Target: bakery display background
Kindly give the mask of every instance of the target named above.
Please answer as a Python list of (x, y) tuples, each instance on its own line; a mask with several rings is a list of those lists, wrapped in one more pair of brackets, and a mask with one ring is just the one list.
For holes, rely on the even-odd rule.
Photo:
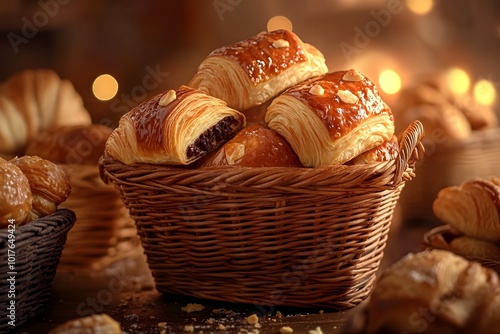
[[(47, 0), (37, 1), (5, 0), (0, 5), (0, 28), (4, 37), (0, 42), (0, 80), (25, 68), (47, 67), (53, 69), (62, 77), (72, 81), (92, 116), (94, 122), (114, 127), (122, 114), (146, 98), (160, 91), (177, 87), (190, 79), (200, 61), (214, 48), (241, 40), (266, 29), (273, 17), (282, 16), (291, 22), (293, 31), (323, 52), (330, 69), (337, 70), (355, 67), (378, 84), (384, 97), (389, 104), (396, 98), (398, 86), (394, 78), (394, 72), (399, 76), (402, 88), (411, 84), (417, 74), (456, 68), (462, 69), (468, 75), (470, 91), (475, 88), (482, 99), (491, 100), (500, 84), (500, 70), (497, 65), (500, 48), (500, 4), (494, 0), (424, 1), (411, 0), (329, 1), (251, 1), (239, 0), (187, 1), (89, 1)], [(111, 74), (119, 85), (115, 96), (105, 101), (98, 100), (92, 90), (93, 81), (102, 74)], [(456, 85), (467, 84), (459, 79)]]

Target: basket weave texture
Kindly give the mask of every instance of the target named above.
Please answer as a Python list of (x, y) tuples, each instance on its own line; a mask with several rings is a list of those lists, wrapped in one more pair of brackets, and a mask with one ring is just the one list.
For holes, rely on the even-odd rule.
[(433, 142), (432, 137), (425, 141), (426, 154), (418, 164), (419, 177), (405, 187), (398, 203), (405, 219), (425, 221), (436, 223), (432, 207), (433, 202), (441, 189), (459, 184), (474, 177), (487, 178), (494, 176), (500, 177), (500, 128), (487, 130), (473, 132), (472, 136), (464, 140), (450, 143), (441, 143)]
[[(424, 234), (423, 239), (423, 248), (438, 249), (452, 251), (449, 245), (452, 240), (457, 237), (462, 236), (459, 232), (455, 230), (449, 225), (441, 225), (430, 230)], [(484, 266), (490, 268), (494, 270), (500, 274), (500, 262), (492, 259), (483, 258), (472, 256), (460, 255), (471, 261), (475, 261), (480, 263)]]
[[(52, 285), (66, 239), (68, 233), (73, 226), (76, 218), (74, 212), (68, 209), (59, 209), (54, 213), (22, 226), (17, 226), (14, 233), (15, 237), (15, 254), (14, 271), (8, 267), (9, 246), (7, 229), (0, 230), (0, 262), (4, 267), (0, 272), (0, 286), (2, 293), (0, 297), (0, 332), (4, 333), (13, 331), (17, 328), (42, 312), (50, 296)], [(10, 311), (6, 308), (10, 306), (11, 300), (15, 300), (15, 327), (8, 324)], [(15, 298), (9, 298), (10, 283), (6, 280), (12, 276), (12, 270), (15, 274)]]
[(72, 185), (72, 193), (65, 202), (65, 206), (76, 213), (77, 220), (73, 229), (69, 232), (66, 245), (61, 258), (61, 269), (87, 269), (98, 270), (135, 252), (140, 252), (140, 243), (134, 221), (130, 217), (120, 197), (119, 193), (114, 187), (104, 183), (100, 177), (98, 167), (93, 165), (62, 165), (69, 177)]
[(328, 166), (316, 168), (274, 168), (212, 167), (200, 169), (192, 169), (142, 164), (126, 165), (103, 155), (100, 162), (103, 179), (118, 185), (124, 202), (136, 224), (158, 290), (163, 293), (187, 295), (207, 299), (253, 304), (344, 309), (357, 305), (368, 296), (384, 250), (394, 208), (405, 182), (414, 176), (413, 165), (423, 153), (420, 141), (424, 131), (418, 120), (402, 134), (400, 155), (397, 160), (376, 164), (348, 166)]

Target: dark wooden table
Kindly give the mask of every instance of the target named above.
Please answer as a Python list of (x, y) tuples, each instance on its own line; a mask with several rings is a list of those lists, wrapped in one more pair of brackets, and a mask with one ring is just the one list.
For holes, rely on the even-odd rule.
[[(290, 326), (295, 334), (306, 333), (320, 327), (323, 333), (341, 333), (343, 326), (353, 313), (357, 311), (363, 304), (346, 311), (334, 311), (315, 309), (300, 309), (277, 306), (271, 307), (210, 301), (182, 296), (161, 295), (154, 289), (154, 282), (148, 269), (144, 255), (140, 255), (126, 259), (100, 272), (80, 271), (58, 271), (53, 286), (53, 293), (45, 313), (18, 329), (17, 333), (46, 333), (59, 324), (71, 319), (96, 313), (106, 313), (119, 322), (125, 333), (185, 333), (185, 326), (192, 326), (195, 334), (220, 333), (256, 333), (265, 334), (270, 333), (279, 334), (283, 326)], [(414, 224), (402, 224), (392, 230), (386, 248), (381, 270), (409, 252), (419, 252), (422, 235), (430, 226)], [(180, 309), (189, 303), (197, 303), (205, 307), (202, 311), (188, 313)], [(245, 323), (245, 317), (255, 313), (259, 318), (259, 327)], [(221, 323), (225, 330), (220, 328)]]

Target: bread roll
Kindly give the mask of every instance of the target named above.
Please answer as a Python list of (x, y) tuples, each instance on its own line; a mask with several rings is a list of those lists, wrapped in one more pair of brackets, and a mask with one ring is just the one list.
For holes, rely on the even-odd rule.
[(113, 131), (106, 143), (105, 151), (109, 156), (126, 164), (143, 163), (181, 165), (187, 165), (216, 149), (231, 138), (245, 126), (245, 115), (227, 106), (222, 100), (208, 95), (199, 90), (183, 86), (176, 90), (170, 90), (145, 101), (120, 118), (119, 127)]
[(16, 225), (23, 224), (31, 211), (32, 203), (32, 196), (29, 181), (20, 168), (8, 161), (0, 157), (0, 228), (6, 228), (10, 220), (12, 219)]
[(390, 140), (384, 142), (376, 147), (362, 153), (353, 159), (346, 163), (348, 164), (364, 164), (380, 162), (393, 160), (397, 158), (399, 151), (399, 146), (397, 136), (394, 135)]
[(469, 261), (462, 257), (447, 251), (433, 250), (414, 254), (409, 254), (384, 271), (373, 288), (367, 310), (367, 321), (364, 333), (461, 333), (492, 333), (500, 327), (499, 309), (500, 305), (494, 297), (500, 295), (500, 285), (497, 273), (490, 269), (483, 267), (478, 263)]
[(91, 124), (91, 118), (84, 106), (81, 98), (70, 81), (61, 79), (54, 71), (45, 69), (27, 70), (14, 74), (0, 85), (0, 154), (9, 156), (22, 155), (29, 142), (35, 138), (39, 132), (56, 128), (60, 126), (79, 124)]
[(264, 32), (250, 38), (212, 51), (200, 64), (196, 73), (189, 83), (189, 86), (200, 89), (208, 94), (226, 101), (230, 107), (241, 111), (249, 109), (263, 103), (289, 87), (314, 76), (321, 75), (328, 71), (324, 57), (319, 50), (309, 44), (302, 42), (298, 36), (289, 30), (277, 30), (269, 32)]
[(58, 205), (66, 200), (71, 191), (71, 184), (63, 168), (53, 162), (34, 156), (24, 156), (12, 159), (11, 163), (18, 167), (24, 174), (28, 180), (32, 195), (32, 205), (31, 210), (25, 222), (32, 221), (56, 211)]
[(316, 78), (311, 79), (288, 89), (273, 100), (266, 113), (266, 121), (270, 127), (286, 138), (299, 157), (304, 166), (313, 167), (324, 165), (342, 164), (352, 159), (362, 153), (378, 146), (392, 138), (394, 134), (394, 123), (391, 110), (382, 100), (375, 85), (356, 70), (332, 72)]
[(461, 185), (448, 187), (441, 189), (433, 203), (433, 211), (436, 217), (444, 223), (450, 225), (460, 232), (470, 237), (483, 240), (495, 242), (500, 241), (500, 180), (493, 177), (489, 179), (476, 178), (463, 182)]
[(40, 157), (60, 164), (97, 165), (99, 158), (103, 155), (106, 141), (112, 133), (112, 129), (108, 127), (96, 124), (90, 124), (88, 125), (76, 125), (59, 127), (50, 131), (45, 131), (39, 134), (35, 139), (31, 141), (26, 150), (26, 155), (36, 155)]
[(229, 165), (245, 167), (297, 167), (301, 165), (297, 155), (293, 151), (287, 141), (273, 130), (260, 126), (255, 125), (246, 127), (240, 131), (237, 135), (226, 143), (218, 150), (210, 154), (201, 162), (200, 167), (217, 166)]

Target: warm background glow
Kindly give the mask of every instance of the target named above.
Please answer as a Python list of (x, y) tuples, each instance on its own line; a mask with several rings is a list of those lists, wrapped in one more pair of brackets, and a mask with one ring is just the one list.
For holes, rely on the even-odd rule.
[(398, 92), (401, 88), (401, 79), (399, 75), (395, 71), (389, 69), (382, 71), (379, 75), (379, 83), (380, 87), (385, 93), (390, 94), (394, 94)]
[(434, 0), (406, 0), (406, 4), (409, 10), (418, 15), (425, 15), (429, 13), (432, 9), (434, 4)]
[(118, 90), (118, 83), (114, 77), (108, 74), (102, 74), (95, 79), (93, 83), (92, 88), (93, 93), (96, 98), (102, 101), (106, 101), (112, 99), (116, 94)]
[(284, 16), (274, 16), (268, 20), (267, 26), (267, 30), (270, 31), (278, 30), (279, 29), (283, 29), (287, 30), (292, 31), (293, 27), (291, 20)]
[(482, 79), (475, 83), (473, 90), (474, 97), (477, 102), (483, 105), (487, 105), (488, 106), (493, 104), (495, 100), (496, 96), (496, 91), (494, 86), (492, 82), (488, 80)]
[(469, 91), (470, 85), (470, 80), (469, 76), (463, 69), (459, 68), (452, 68), (447, 72), (446, 76), (446, 80), (449, 87), (452, 92), (456, 94), (464, 94)]

